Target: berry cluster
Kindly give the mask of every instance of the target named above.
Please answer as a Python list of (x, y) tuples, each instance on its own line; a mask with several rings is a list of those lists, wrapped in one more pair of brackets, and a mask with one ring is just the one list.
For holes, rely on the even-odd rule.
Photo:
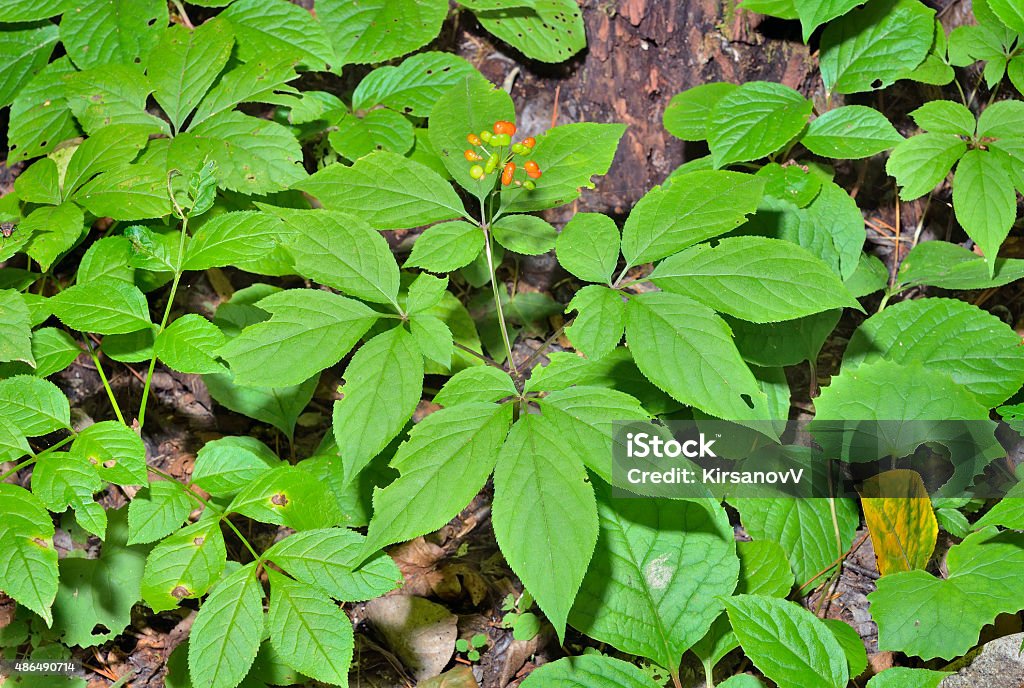
[(517, 165), (514, 159), (516, 155), (525, 157), (531, 154), (536, 144), (535, 138), (529, 137), (517, 143), (511, 143), (517, 129), (514, 123), (506, 121), (498, 121), (493, 126), (493, 132), (485, 130), (477, 134), (472, 133), (466, 136), (468, 142), (478, 150), (467, 149), (464, 154), (467, 161), (473, 163), (469, 172), (472, 179), (481, 180), (501, 169), (501, 182), (503, 186), (515, 185), (530, 190), (537, 188), (534, 180), (541, 178), (542, 173), (537, 163), (529, 159), (522, 164), (528, 180), (515, 180)]

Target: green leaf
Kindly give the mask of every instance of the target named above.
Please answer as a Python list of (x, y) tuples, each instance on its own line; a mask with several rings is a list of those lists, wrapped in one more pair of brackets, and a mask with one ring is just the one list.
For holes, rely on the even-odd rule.
[(412, 336), (400, 326), (374, 336), (356, 352), (346, 368), (344, 375), (343, 398), (335, 403), (333, 414), (334, 437), (346, 438), (343, 451), (344, 471), (347, 478), (351, 479), (401, 431), (411, 416), (421, 398), (423, 381), (423, 358)]
[(161, 480), (150, 482), (147, 488), (137, 493), (128, 506), (128, 523), (130, 535), (127, 544), (134, 544), (154, 542), (177, 530), (188, 517), (195, 505), (186, 492), (186, 488), (175, 481)]
[(1019, 612), (1022, 603), (1018, 592), (1022, 583), (1020, 572), (1024, 563), (1024, 536), (1018, 533), (999, 532), (992, 527), (967, 537), (962, 543), (951, 548), (946, 559), (947, 577), (942, 579), (920, 570), (892, 574), (879, 580), (876, 591), (868, 595), (873, 617), (879, 628), (879, 649), (896, 650), (928, 660), (938, 657), (946, 659), (962, 656), (977, 643), (981, 629), (994, 621), (998, 614)]
[[(515, 120), (515, 109), (510, 97), (505, 91), (497, 88), (480, 74), (474, 72), (459, 81), (436, 101), (430, 114), (428, 131), (429, 141), (444, 165), (457, 184), (482, 200), (493, 189), (494, 181), (493, 177), (475, 181), (469, 174), (470, 166), (464, 158), (468, 134), (486, 130), (491, 131), (494, 123), (500, 120), (511, 121)], [(535, 147), (534, 160), (538, 151)]]
[(620, 240), (618, 228), (610, 217), (597, 213), (577, 213), (563, 228), (556, 241), (556, 252), (560, 265), (579, 279), (589, 282), (610, 283), (618, 260)]
[(586, 47), (586, 30), (580, 9), (575, 0), (532, 0), (528, 2), (506, 3), (514, 6), (506, 8), (497, 7), (495, 3), (466, 0), (462, 4), (470, 8), (485, 29), (522, 52), (526, 57), (543, 62), (554, 63), (565, 61)]
[(25, 85), (15, 97), (11, 106), (9, 117), (8, 137), (10, 154), (7, 161), (14, 163), (49, 153), (62, 142), (78, 135), (78, 129), (72, 118), (64, 91), (65, 85), (64, 76), (74, 72), (74, 67), (66, 56), (48, 64)]
[(361, 80), (352, 95), (352, 106), (354, 110), (365, 110), (379, 104), (400, 112), (417, 117), (428, 117), (435, 102), (474, 69), (463, 57), (443, 52), (425, 52), (409, 57), (397, 66), (386, 66), (377, 68)]
[(280, 247), (287, 232), (278, 219), (270, 214), (252, 211), (223, 213), (204, 222), (198, 229), (188, 243), (183, 264), (183, 270), (203, 270), (213, 267), (234, 266), (263, 274), (261, 262), (264, 257), (273, 253), (285, 254)]
[(390, 465), (402, 475), (388, 486), (374, 491), (373, 504), (374, 517), (370, 524), (363, 552), (367, 554), (388, 545), (409, 540), (441, 528), (470, 503), (492, 472), (512, 421), (512, 406), (482, 402), (458, 404), (431, 414), (415, 426), (407, 442), (401, 445)]
[(415, 135), (412, 123), (401, 114), (385, 109), (376, 109), (361, 117), (354, 114), (345, 116), (337, 125), (337, 130), (329, 133), (329, 140), (332, 148), (343, 157), (353, 161), (379, 150), (388, 151), (404, 156), (415, 144)]
[(719, 82), (699, 85), (678, 94), (672, 98), (663, 115), (663, 125), (670, 134), (685, 141), (703, 141), (709, 138), (709, 119), (716, 106), (723, 98), (736, 90), (739, 86), (729, 83)]
[(739, 569), (733, 533), (724, 509), (714, 502), (658, 500), (651, 502), (627, 498), (614, 499), (608, 486), (602, 483), (597, 489), (601, 530), (596, 551), (570, 616), (570, 623), (583, 633), (627, 653), (646, 657), (665, 667), (678, 667), (684, 652), (701, 639), (724, 607), (721, 598), (730, 596), (736, 585)]
[(69, 507), (74, 510), (76, 520), (83, 529), (92, 534), (101, 537), (105, 534), (107, 524), (106, 511), (93, 498), (93, 494), (103, 488), (103, 482), (92, 465), (84, 456), (74, 454), (52, 453), (38, 459), (34, 468), (31, 480), (33, 494), (37, 496), (50, 511), (61, 512)]
[(971, 150), (964, 155), (957, 167), (953, 188), (953, 202), (957, 220), (971, 238), (978, 244), (989, 264), (989, 276), (994, 276), (995, 264), (994, 260), (1003, 241), (1007, 236), (1017, 217), (1016, 193), (1009, 172), (1000, 158), (987, 151)]
[(170, 368), (183, 373), (196, 374), (220, 373), (225, 371), (225, 367), (214, 359), (227, 339), (218, 327), (199, 314), (186, 314), (172, 323), (156, 337), (155, 350), (157, 357)]
[(940, 298), (926, 298), (897, 303), (865, 321), (854, 333), (844, 354), (843, 367), (850, 370), (883, 359), (901, 363), (918, 362), (947, 374), (989, 407), (994, 407), (1007, 400), (1024, 384), (1024, 356), (1017, 333), (993, 315), (964, 301)]
[(638, 367), (649, 380), (676, 399), (718, 417), (731, 420), (770, 420), (767, 400), (752, 373), (740, 357), (727, 324), (709, 308), (682, 296), (656, 292), (639, 295), (630, 299), (626, 309), (626, 335), (629, 346)]
[(595, 189), (593, 177), (607, 174), (617, 151), (619, 142), (626, 129), (626, 125), (579, 122), (556, 127), (537, 137), (537, 144), (531, 156), (543, 172), (543, 177), (537, 181), (536, 190), (527, 190), (516, 187), (503, 188), (503, 197), (510, 197), (507, 211), (512, 212), (532, 212), (568, 204), (580, 197), (582, 189)]
[(54, 527), (50, 515), (37, 497), (21, 487), (0, 482), (0, 513), (5, 515), (0, 522), (0, 547), (5, 554), (0, 560), (0, 589), (19, 603), (42, 617), (49, 626), (52, 622), (51, 606), (58, 592), (58, 556), (53, 544)]
[(966, 106), (947, 100), (935, 100), (927, 103), (910, 113), (916, 124), (923, 129), (932, 132), (959, 135), (957, 136), (974, 137), (977, 127), (977, 122), (973, 113)]
[(275, 122), (234, 111), (217, 114), (195, 125), (195, 118), (187, 133), (174, 138), (171, 149), (179, 158), (198, 161), (207, 157), (217, 162), (218, 184), (224, 188), (252, 195), (260, 195), (283, 190), (307, 178), (307, 174), (302, 165), (303, 156), (300, 144), (289, 129)]
[(834, 508), (844, 553), (852, 543), (860, 520), (856, 502), (852, 500), (804, 499), (755, 499), (737, 499), (731, 503), (740, 513), (742, 523), (754, 540), (764, 540), (779, 543), (786, 552), (796, 577), (797, 583), (801, 585), (830, 565), (840, 556), (832, 514)]
[(297, 384), (341, 360), (377, 319), (378, 314), (360, 302), (324, 291), (303, 289), (281, 291), (257, 302), (258, 307), (271, 314), (270, 320), (249, 326), (220, 350), (219, 354), (229, 363), (237, 381), (242, 384), (264, 386)]
[(727, 319), (727, 323), (733, 332), (737, 348), (745, 361), (755, 365), (769, 367), (797, 365), (805, 361), (816, 361), (826, 340), (838, 324), (842, 311), (836, 309), (780, 323), (756, 324), (741, 320)]
[(148, 125), (120, 125), (101, 128), (97, 130), (77, 147), (67, 165), (62, 184), (64, 198), (75, 198), (80, 187), (100, 172), (130, 163), (147, 144), (152, 128)]
[(657, 685), (637, 667), (622, 660), (599, 654), (589, 654), (577, 657), (567, 657), (541, 666), (530, 673), (520, 688), (601, 688), (605, 686), (616, 686), (616, 688), (653, 688)]
[(754, 81), (743, 84), (718, 101), (708, 120), (708, 142), (715, 167), (720, 168), (732, 163), (760, 159), (778, 151), (800, 134), (806, 127), (814, 105), (793, 89), (778, 83)]
[(271, 642), (285, 663), (297, 670), (319, 681), (340, 686), (348, 686), (348, 671), (352, 660), (354, 640), (351, 622), (342, 610), (317, 589), (290, 579), (272, 570), (267, 571), (271, 589), (267, 623)]
[(793, 5), (802, 25), (803, 33), (803, 40), (807, 42), (816, 28), (845, 14), (860, 4), (859, 0), (793, 0)]
[(190, 633), (188, 659), (190, 678), (195, 684), (217, 688), (235, 688), (246, 676), (256, 657), (263, 635), (263, 590), (256, 573), (256, 563), (251, 563), (237, 569), (218, 584), (200, 608)]
[(318, 374), (297, 385), (292, 386), (252, 387), (234, 384), (227, 375), (213, 374), (202, 377), (213, 399), (228, 409), (269, 424), (279, 429), (291, 440), (298, 416), (303, 412), (314, 394), (319, 378)]
[(660, 259), (707, 239), (726, 233), (743, 224), (747, 216), (754, 213), (762, 197), (765, 181), (753, 175), (727, 171), (702, 171), (679, 175), (670, 186), (656, 187), (639, 200), (631, 212), (623, 228), (622, 252), (629, 266)]
[(229, 59), (234, 42), (230, 25), (223, 20), (214, 19), (192, 30), (180, 25), (171, 26), (163, 32), (155, 49), (160, 58), (149, 65), (148, 76), (154, 91), (154, 98), (168, 116), (175, 131), (180, 131), (184, 122), (210, 89)]
[(864, 643), (857, 631), (849, 624), (842, 620), (825, 618), (823, 621), (839, 643), (846, 657), (849, 676), (856, 677), (863, 673), (869, 664)]
[(450, 378), (433, 399), (434, 403), (446, 407), (451, 407), (469, 403), (482, 402), (495, 402), (518, 393), (510, 377), (506, 372), (492, 366), (478, 366), (465, 369)]
[(36, 74), (46, 66), (57, 42), (59, 34), (58, 27), (52, 24), (47, 23), (39, 26), (17, 29), (7, 28), (0, 36), (0, 56), (4, 61), (4, 66), (0, 68), (0, 108), (11, 104), (18, 93), (29, 81)]
[(892, 667), (871, 678), (867, 684), (868, 688), (938, 688), (945, 677), (950, 675), (946, 672), (935, 671), (924, 669), (915, 669), (900, 667)]
[(810, 151), (818, 155), (839, 159), (857, 159), (871, 156), (894, 147), (904, 139), (884, 115), (873, 108), (856, 105), (851, 105), (832, 110), (815, 119), (800, 140)]
[(75, 200), (98, 217), (110, 217), (116, 220), (134, 220), (164, 217), (172, 211), (167, 188), (167, 176), (161, 168), (150, 164), (135, 164), (116, 167), (102, 173), (83, 186), (75, 195)]
[(764, 202), (771, 200), (783, 200), (791, 203), (799, 208), (805, 208), (820, 195), (823, 185), (827, 180), (811, 168), (794, 165), (783, 166), (777, 163), (768, 163), (755, 173), (765, 180), (765, 197)]
[(886, 166), (887, 172), (896, 179), (901, 188), (900, 198), (906, 201), (914, 200), (930, 192), (945, 179), (952, 167), (967, 152), (967, 145), (959, 136), (939, 133), (926, 133), (912, 137), (897, 145), (890, 156)]
[(83, 235), (84, 216), (80, 208), (72, 203), (66, 203), (59, 206), (45, 206), (36, 208), (19, 226), (19, 231), (31, 234), (31, 238), (24, 252), (38, 262), (44, 270), (48, 270), (58, 257), (72, 247)]
[[(567, 616), (590, 564), (598, 534), (598, 519), (594, 493), (582, 462), (562, 455), (562, 433), (542, 416), (525, 415), (513, 427), (499, 456), (494, 475), (493, 525), (497, 541), (509, 565), (533, 596), (554, 627), (560, 640), (564, 640)], [(522, 518), (523, 510), (528, 505), (531, 512), (529, 518)]]
[(182, 529), (159, 543), (147, 557), (142, 584), (142, 598), (156, 613), (176, 608), (183, 599), (201, 597), (216, 583), (224, 569), (226, 558), (226, 550), (219, 519), (215, 517), (201, 520)]
[(37, 330), (32, 333), (32, 354), (35, 360), (35, 366), (34, 370), (26, 364), (20, 363), (0, 364), (0, 377), (10, 377), (17, 374), (33, 374), (38, 377), (45, 378), (68, 367), (82, 352), (80, 346), (63, 330), (48, 327)]
[(138, 288), (116, 279), (103, 278), (88, 283), (75, 285), (50, 298), (49, 303), (53, 313), (67, 326), (78, 331), (102, 334), (124, 334), (152, 327), (146, 298)]
[(340, 164), (328, 166), (295, 187), (316, 197), (328, 210), (348, 212), (368, 222), (377, 229), (402, 229), (465, 216), (464, 206), (452, 187), (435, 172), (421, 164), (390, 152), (379, 151), (369, 154), (349, 167)]
[(242, 436), (243, 437), (225, 437), (208, 442), (198, 452), (191, 477), (193, 483), (212, 495), (219, 497), (232, 497), (242, 489), (281, 464), (277, 456), (264, 444), (255, 438)]
[(514, 214), (501, 217), (492, 227), (493, 236), (502, 246), (511, 251), (525, 255), (539, 255), (547, 252), (554, 248), (558, 234), (554, 227), (542, 219), (532, 215)]
[(111, 0), (107, 2), (84, 3), (64, 15), (60, 24), (62, 41), (68, 54), (77, 67), (82, 70), (114, 63), (131, 64), (138, 60), (145, 66), (149, 55), (169, 21), (167, 6), (162, 0)]
[(421, 314), (425, 313), (439, 304), (445, 293), (448, 285), (448, 277), (438, 278), (428, 274), (422, 273), (417, 275), (408, 289), (406, 300), (406, 307), (410, 314)]
[(0, 361), (22, 361), (34, 367), (37, 365), (32, 351), (32, 336), (30, 318), (28, 308), (24, 300), (17, 291), (5, 289), (0, 291)]
[(299, 274), (359, 298), (376, 303), (389, 303), (397, 306), (397, 295), (399, 287), (399, 269), (386, 239), (370, 226), (355, 216), (335, 211), (285, 209), (260, 204), (261, 210), (280, 218), (287, 231), (284, 235), (285, 246), (294, 259), (295, 269)]
[[(323, 71), (334, 66), (336, 59), (326, 28), (305, 9), (284, 0), (236, 0), (218, 16), (229, 23), (235, 34), (238, 45), (238, 56), (244, 63), (268, 55), (288, 58), (301, 63), (315, 71)], [(323, 18), (324, 10), (318, 7), (317, 15)]]
[(39, 160), (22, 172), (14, 182), (14, 189), (20, 200), (33, 203), (51, 205), (59, 205), (61, 201), (61, 193), (58, 168), (51, 156)]
[(730, 620), (744, 650), (755, 666), (770, 679), (782, 685), (810, 685), (835, 688), (845, 688), (849, 679), (847, 664), (841, 647), (826, 625), (809, 611), (792, 602), (768, 596), (754, 595), (737, 595), (725, 601)]
[(71, 453), (82, 457), (96, 467), (96, 471), (103, 480), (121, 485), (145, 485), (147, 481), (146, 449), (140, 436), (128, 426), (116, 421), (103, 421), (89, 426), (79, 433), (71, 447)]
[(131, 622), (131, 611), (140, 598), (140, 588), (147, 548), (126, 546), (128, 531), (124, 509), (112, 510), (98, 559), (71, 557), (59, 561), (60, 584), (53, 608), (54, 630), (63, 634), (63, 642), (69, 646), (76, 645), (84, 648), (103, 644), (121, 634)]
[(225, 73), (200, 103), (188, 127), (195, 127), (213, 116), (226, 111), (241, 103), (274, 100), (278, 91), (287, 90), (286, 84), (297, 77), (294, 68), (294, 62), (287, 58), (274, 57), (261, 60), (254, 60), (238, 66)]
[(956, 290), (986, 289), (1000, 286), (1024, 278), (1024, 260), (997, 258), (991, 262), (995, 264), (994, 276), (990, 276), (990, 265), (984, 258), (963, 247), (943, 241), (925, 241), (915, 246), (901, 264), (898, 276), (900, 284), (908, 286), (921, 284)]
[(446, 273), (468, 265), (479, 256), (484, 247), (484, 237), (479, 227), (464, 221), (453, 221), (438, 224), (428, 228), (415, 242), (410, 256), (404, 267), (417, 267), (437, 273)]
[(577, 349), (592, 359), (598, 359), (609, 353), (618, 346), (622, 338), (626, 320), (625, 307), (622, 294), (617, 291), (598, 285), (590, 285), (577, 292), (566, 307), (566, 312), (577, 311), (577, 315), (565, 330), (565, 334)]
[(826, 310), (848, 306), (859, 307), (856, 301), (846, 290), (837, 276), (820, 260), (798, 247), (783, 241), (758, 237), (734, 237), (721, 240), (716, 245), (702, 244), (672, 256), (660, 263), (650, 276), (652, 283), (665, 290), (683, 295), (733, 316), (754, 322), (771, 322), (794, 319)]
[(4, 419), (14, 425), (24, 435), (30, 437), (40, 436), (62, 429), (70, 429), (70, 409), (67, 397), (57, 386), (50, 382), (33, 376), (22, 375), (0, 380), (0, 408), (4, 409)]
[(742, 7), (749, 11), (785, 19), (798, 19), (798, 16), (795, 4), (796, 0), (743, 0)]
[(336, 599), (346, 601), (360, 601), (372, 599), (395, 589), (401, 584), (402, 574), (388, 555), (382, 553), (364, 562), (365, 538), (354, 531), (342, 528), (303, 531), (287, 537), (270, 548), (264, 556), (299, 581), (320, 590)]
[(82, 71), (65, 77), (65, 85), (68, 104), (82, 128), (89, 134), (109, 126), (135, 126), (148, 127), (149, 133), (168, 133), (166, 122), (146, 111), (147, 99), (152, 90), (141, 69), (135, 65), (121, 64), (111, 64)]
[(1018, 34), (1024, 34), (1024, 8), (1022, 8), (1011, 0), (988, 0), (989, 7), (999, 20), (1014, 32)]
[(827, 90), (842, 93), (854, 93), (880, 89), (890, 85), (923, 62), (933, 44), (935, 12), (916, 0), (874, 0), (866, 5), (829, 24), (821, 36), (821, 72)]
[(297, 531), (324, 528), (339, 524), (344, 519), (328, 486), (313, 474), (297, 466), (283, 464), (261, 475), (242, 489), (227, 508), (228, 512), (238, 513), (260, 522), (281, 525)]
[(27, 22), (45, 19), (61, 13), (67, 9), (69, 4), (67, 0), (8, 0), (0, 10), (0, 22), (6, 23)]
[(406, 0), (400, 3), (390, 0), (368, 0), (357, 4), (342, 0), (318, 0), (316, 8), (317, 15), (332, 43), (337, 57), (336, 69), (348, 64), (381, 63), (414, 51), (430, 42), (440, 33), (442, 24), (448, 13), (448, 3), (444, 0)]

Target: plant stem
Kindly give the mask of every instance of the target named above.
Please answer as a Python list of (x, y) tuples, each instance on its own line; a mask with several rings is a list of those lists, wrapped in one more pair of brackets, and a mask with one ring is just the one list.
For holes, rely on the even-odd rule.
[(147, 403), (156, 363), (155, 339), (165, 330), (181, 278), (184, 253), (185, 241), (187, 234), (188, 216), (184, 214), (174, 199), (173, 192), (170, 191), (170, 181), (168, 181), (169, 190), (172, 202), (182, 219), (181, 233), (174, 277), (159, 328), (154, 337), (154, 352), (149, 364), (138, 417), (139, 429), (144, 426)]
[(508, 360), (508, 366), (514, 377), (518, 377), (518, 371), (513, 357), (512, 348), (504, 316), (501, 296), (497, 282), (497, 278), (493, 256), (489, 229), (486, 225), (483, 230), (485, 241), (485, 254), (491, 279), (492, 290), (500, 329)]
[(98, 356), (88, 337), (83, 337), (87, 348), (102, 382), (114, 411), (118, 419), (121, 423), (126, 425), (125, 420), (102, 366)]

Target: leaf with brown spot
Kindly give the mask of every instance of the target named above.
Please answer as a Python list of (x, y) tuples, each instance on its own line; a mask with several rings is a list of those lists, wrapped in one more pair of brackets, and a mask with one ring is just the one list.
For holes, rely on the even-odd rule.
[(925, 485), (917, 472), (909, 470), (891, 470), (867, 480), (862, 489), (862, 506), (877, 558), (878, 570), (882, 575), (925, 568), (936, 545), (938, 526)]

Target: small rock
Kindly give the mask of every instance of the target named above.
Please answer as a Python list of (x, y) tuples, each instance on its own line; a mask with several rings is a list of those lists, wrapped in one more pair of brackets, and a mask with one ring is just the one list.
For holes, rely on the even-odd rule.
[(940, 684), (940, 688), (1019, 688), (1024, 685), (1024, 654), (1021, 649), (1024, 633), (1018, 633), (997, 639), (986, 644), (972, 663), (955, 674), (948, 677)]

